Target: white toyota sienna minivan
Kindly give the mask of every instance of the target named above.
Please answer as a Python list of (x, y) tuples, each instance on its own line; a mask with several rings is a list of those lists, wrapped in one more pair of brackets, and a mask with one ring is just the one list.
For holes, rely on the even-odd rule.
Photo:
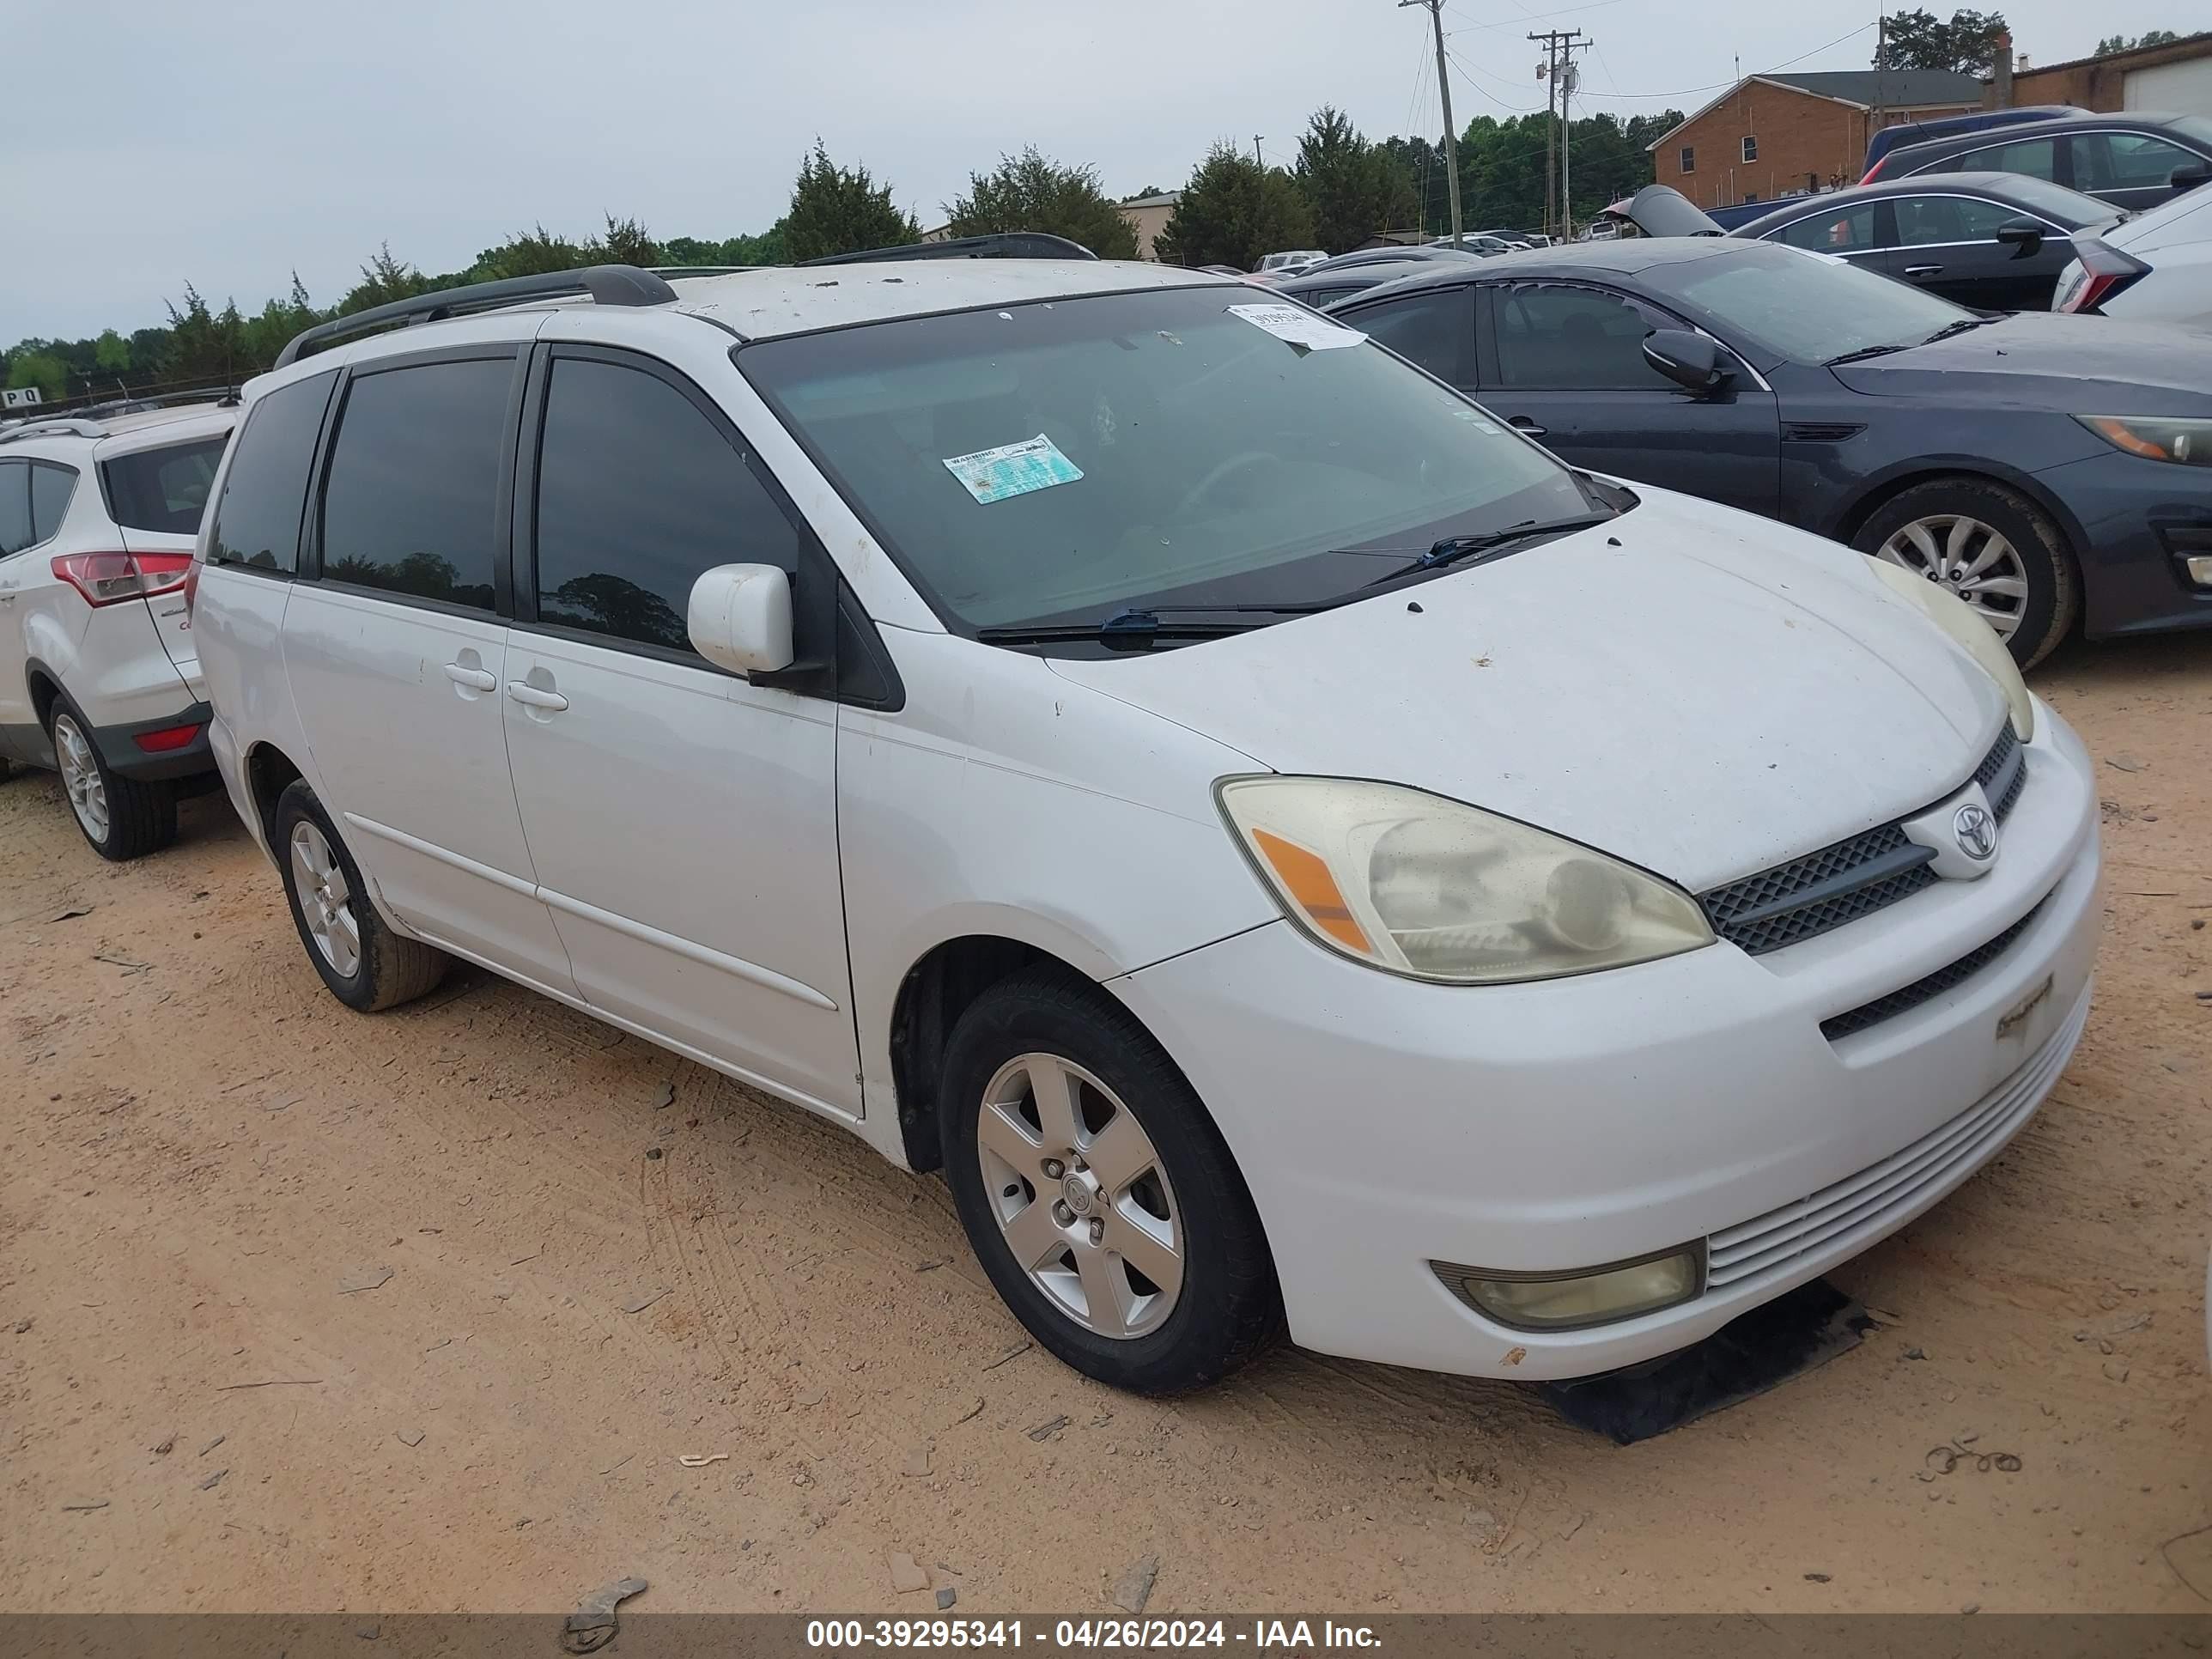
[(2092, 768), (1985, 627), (1948, 594), (1831, 543), (1693, 499), (1574, 471), (1373, 341), (1234, 278), (1091, 260), (906, 258), (679, 279), (617, 267), (447, 293), (311, 331), (252, 386), (202, 536), (192, 619), (228, 789), (281, 873), (308, 958), (337, 997), (366, 1012), (421, 994), (459, 957), (844, 1125), (905, 1167), (943, 1170), (982, 1267), (1037, 1341), (1094, 1378), (1157, 1393), (1218, 1378), (1279, 1333), (1328, 1353), (1510, 1379), (1580, 1376), (1664, 1355), (1857, 1253), (1937, 1203), (2021, 1130), (2065, 1065), (2087, 1020), (2100, 908)]

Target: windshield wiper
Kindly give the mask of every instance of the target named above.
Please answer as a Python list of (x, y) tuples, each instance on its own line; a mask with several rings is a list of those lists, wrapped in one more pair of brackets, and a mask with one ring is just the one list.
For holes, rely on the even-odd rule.
[(1921, 344), (1930, 344), (1957, 335), (1976, 327), (1985, 325), (1996, 319), (1991, 318), (1976, 316), (1960, 319), (1940, 329), (1923, 341)]
[(1824, 366), (1832, 368), (1911, 349), (1911, 343), (1869, 345), (1826, 360)]
[[(1159, 639), (1205, 639), (1234, 635), (1267, 625), (1262, 622), (1243, 618), (1260, 616), (1291, 616), (1309, 614), (1328, 608), (1326, 604), (1223, 605), (1126, 608), (1098, 622), (1045, 626), (1011, 625), (977, 629), (975, 637), (985, 642), (1010, 645), (1095, 641), (1114, 649), (1143, 649)], [(1227, 620), (1176, 622), (1161, 619), (1177, 617), (1232, 618)]]
[(1477, 556), (1499, 556), (1535, 538), (1566, 534), (1611, 522), (1619, 514), (1611, 513), (1565, 518), (1540, 522), (1532, 519), (1494, 532), (1443, 538), (1408, 563), (1388, 572), (1364, 585), (1370, 587), (1395, 580), (1409, 574), (1437, 569)]

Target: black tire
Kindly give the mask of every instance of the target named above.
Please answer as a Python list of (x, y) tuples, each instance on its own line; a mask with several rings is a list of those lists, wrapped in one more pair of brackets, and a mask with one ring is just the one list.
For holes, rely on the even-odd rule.
[(1861, 552), (1876, 553), (1899, 532), (1917, 521), (1970, 517), (2001, 533), (2018, 554), (2028, 591), (2007, 646), (2023, 670), (2041, 661), (2072, 629), (2081, 604), (2079, 564), (2059, 528), (2039, 506), (2014, 489), (1990, 480), (1962, 476), (1930, 481), (1908, 489), (1878, 507), (1858, 529), (1851, 542)]
[(112, 770), (90, 735), (92, 729), (72, 703), (58, 697), (48, 712), (47, 731), (68, 788), (69, 773), (63, 750), (68, 743), (85, 756), (96, 779), (106, 820), (104, 832), (97, 834), (85, 811), (71, 800), (71, 816), (89, 845), (104, 859), (116, 863), (131, 860), (164, 848), (174, 841), (178, 829), (176, 794), (168, 783), (143, 781), (121, 776)]
[[(1273, 1264), (1255, 1207), (1224, 1142), (1186, 1079), (1138, 1021), (1112, 997), (1064, 971), (1030, 971), (1014, 975), (986, 991), (959, 1018), (946, 1047), (939, 1100), (946, 1176), (972, 1248), (1004, 1300), (1039, 1343), (1079, 1372), (1112, 1386), (1155, 1396), (1186, 1392), (1226, 1376), (1263, 1351), (1282, 1332), (1283, 1311)], [(1182, 1279), (1170, 1312), (1157, 1327), (1133, 1336), (1113, 1338), (1087, 1328), (1039, 1288), (1009, 1247), (978, 1158), (979, 1129), (986, 1089), (1010, 1061), (1029, 1054), (1047, 1054), (1078, 1066), (1118, 1097), (1149, 1138), (1172, 1192), (1182, 1255)]]
[[(441, 981), (453, 959), (437, 948), (395, 933), (377, 912), (358, 866), (309, 784), (296, 779), (282, 793), (271, 817), (271, 851), (277, 862), (296, 928), (310, 960), (333, 995), (348, 1006), (365, 1013), (382, 1011), (424, 995)], [(303, 823), (312, 824), (321, 836), (346, 884), (346, 905), (356, 924), (359, 940), (357, 961), (352, 973), (342, 973), (317, 942), (308, 923), (292, 848), (295, 828)]]

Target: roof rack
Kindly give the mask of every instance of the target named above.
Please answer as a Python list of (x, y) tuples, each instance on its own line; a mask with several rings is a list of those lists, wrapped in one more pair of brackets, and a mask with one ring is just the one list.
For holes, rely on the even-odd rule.
[(29, 438), (63, 435), (97, 438), (107, 435), (104, 428), (88, 420), (71, 418), (59, 418), (42, 421), (33, 420), (0, 430), (0, 445)]
[(273, 367), (282, 369), (312, 349), (392, 323), (425, 323), (533, 299), (586, 293), (599, 305), (650, 306), (671, 302), (678, 296), (662, 276), (634, 266), (613, 264), (492, 281), (428, 293), (373, 307), (309, 327), (287, 343)]
[(1024, 231), (984, 234), (853, 252), (797, 262), (801, 266), (883, 261), (945, 258), (1025, 258), (1097, 260), (1097, 253), (1076, 241), (1048, 233)]

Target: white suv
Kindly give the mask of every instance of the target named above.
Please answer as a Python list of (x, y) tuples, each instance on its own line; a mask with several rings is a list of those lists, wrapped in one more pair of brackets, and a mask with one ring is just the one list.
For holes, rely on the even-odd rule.
[(185, 592), (203, 510), (238, 411), (208, 404), (144, 410), (104, 419), (64, 417), (30, 421), (0, 432), (0, 775), (10, 763), (59, 769), (77, 823), (94, 848), (108, 860), (132, 859), (165, 846), (175, 836), (177, 799), (213, 779)]
[[(1039, 1343), (1095, 1378), (1152, 1391), (1222, 1376), (1278, 1331), (1331, 1353), (1519, 1380), (1600, 1372), (1679, 1349), (1906, 1224), (1990, 1159), (2034, 1113), (2082, 1031), (2100, 921), (2096, 796), (2088, 758), (1978, 618), (1944, 592), (1826, 541), (1708, 503), (1576, 472), (1375, 343), (1239, 282), (1133, 263), (908, 260), (745, 272), (676, 283), (621, 267), (435, 295), (311, 332), (254, 385), (205, 530), (195, 617), (223, 777), (278, 867), (309, 959), (338, 999), (366, 1012), (421, 994), (459, 956), (833, 1120), (911, 1169), (942, 1168), (982, 1267)], [(418, 325), (340, 343), (345, 329), (413, 316)]]

